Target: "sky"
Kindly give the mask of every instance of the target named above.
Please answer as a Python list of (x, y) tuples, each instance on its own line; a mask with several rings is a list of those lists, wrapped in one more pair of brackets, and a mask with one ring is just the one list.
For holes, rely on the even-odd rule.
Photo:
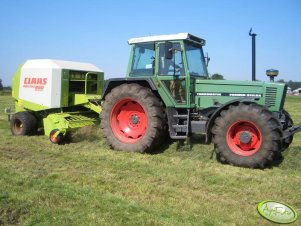
[(269, 81), (264, 72), (268, 69), (279, 69), (278, 79), (301, 81), (301, 0), (187, 0), (183, 1), (175, 0), (154, 0), (148, 1), (138, 0), (42, 0), (0, 0), (0, 77), (5, 85), (11, 85), (11, 79), (19, 65), (30, 59), (54, 59), (67, 60), (91, 63), (105, 71), (105, 78), (125, 77), (130, 49), (127, 40), (131, 38), (153, 35), (170, 34), (188, 32), (207, 40), (203, 51), (208, 53), (211, 59), (208, 69), (210, 74), (218, 73), (230, 80), (251, 80), (251, 38), (248, 34), (251, 27), (256, 35), (256, 50), (257, 80)]

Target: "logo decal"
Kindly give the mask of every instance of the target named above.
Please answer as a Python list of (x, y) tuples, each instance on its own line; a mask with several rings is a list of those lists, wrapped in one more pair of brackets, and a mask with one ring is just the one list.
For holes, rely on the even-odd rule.
[(23, 83), (23, 88), (34, 88), (35, 91), (42, 91), (44, 90), (44, 86), (47, 85), (47, 78), (41, 78), (29, 77), (25, 77)]
[(274, 201), (263, 201), (258, 204), (258, 205), (257, 209), (260, 215), (269, 220), (276, 223), (283, 223), (281, 224), (293, 223), (297, 218), (297, 214), (295, 210), (291, 207), (286, 204)]
[(262, 97), (262, 94), (258, 93), (223, 93), (211, 92), (213, 93), (209, 92), (197, 92), (196, 95), (199, 96), (222, 96), (239, 97), (253, 97), (258, 98)]

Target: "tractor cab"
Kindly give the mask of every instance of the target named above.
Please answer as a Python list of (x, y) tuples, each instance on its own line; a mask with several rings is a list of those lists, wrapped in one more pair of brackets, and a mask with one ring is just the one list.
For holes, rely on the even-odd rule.
[(128, 68), (127, 77), (150, 77), (157, 86), (159, 94), (165, 97), (164, 101), (167, 106), (174, 106), (186, 108), (191, 107), (191, 103), (194, 103), (194, 97), (189, 94), (194, 92), (195, 79), (204, 79), (208, 78), (208, 74), (205, 59), (202, 48), (205, 44), (205, 40), (202, 39), (187, 33), (178, 33), (180, 34), (153, 36), (130, 39), (128, 42), (132, 47)]

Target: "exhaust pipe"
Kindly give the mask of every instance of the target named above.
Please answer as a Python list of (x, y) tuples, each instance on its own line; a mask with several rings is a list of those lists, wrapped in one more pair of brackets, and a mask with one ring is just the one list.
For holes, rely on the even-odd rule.
[(256, 81), (256, 35), (258, 34), (252, 33), (252, 27), (249, 32), (249, 36), (252, 36), (252, 81)]

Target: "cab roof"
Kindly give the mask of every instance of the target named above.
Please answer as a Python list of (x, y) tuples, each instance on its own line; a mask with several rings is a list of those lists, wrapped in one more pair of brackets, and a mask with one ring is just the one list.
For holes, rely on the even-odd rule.
[(198, 37), (190, 34), (188, 33), (179, 33), (177, 34), (162, 35), (154, 36), (150, 36), (134, 38), (128, 40), (128, 42), (131, 46), (131, 44), (140, 43), (153, 42), (160, 41), (164, 41), (181, 40), (189, 40), (193, 42), (195, 42), (202, 45), (205, 45), (205, 40)]

